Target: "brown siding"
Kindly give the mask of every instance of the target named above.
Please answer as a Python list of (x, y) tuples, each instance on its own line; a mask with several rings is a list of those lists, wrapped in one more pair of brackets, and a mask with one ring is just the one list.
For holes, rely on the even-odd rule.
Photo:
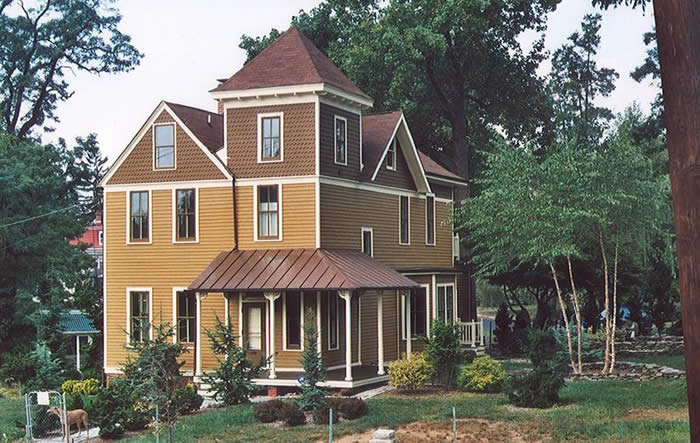
[(391, 170), (386, 168), (385, 162), (384, 161), (380, 167), (374, 182), (378, 184), (392, 187), (412, 190), (416, 190), (415, 183), (409, 169), (404, 154), (397, 140), (397, 159), (396, 170)]
[(244, 186), (236, 187), (236, 204), (238, 227), (239, 245), (240, 249), (314, 248), (316, 243), (315, 216), (315, 184), (311, 183), (304, 184), (282, 184), (282, 241), (254, 241), (254, 209), (253, 186)]
[[(322, 175), (338, 177), (355, 180), (359, 179), (360, 173), (359, 165), (360, 149), (360, 119), (359, 114), (349, 112), (326, 104), (320, 103), (320, 170)], [(335, 164), (334, 150), (335, 146), (334, 142), (335, 120), (335, 115), (347, 118), (347, 166)]]
[[(232, 203), (230, 187), (220, 188), (203, 188), (199, 190), (200, 214), (199, 244), (172, 244), (172, 190), (154, 190), (152, 194), (153, 242), (149, 245), (126, 245), (126, 192), (106, 192), (107, 211), (105, 215), (106, 229), (106, 255), (107, 303), (105, 315), (107, 320), (107, 367), (118, 368), (126, 361), (127, 352), (125, 348), (126, 304), (126, 287), (151, 287), (153, 291), (153, 318), (157, 323), (161, 319), (165, 322), (172, 322), (172, 287), (186, 287), (209, 263), (222, 250), (234, 247), (232, 223)], [(223, 301), (219, 304), (222, 295), (210, 294), (204, 302), (202, 314), (203, 321), (207, 311), (223, 313)], [(194, 353), (185, 355), (189, 371)]]
[(432, 191), (436, 197), (441, 198), (448, 199), (452, 199), (452, 187), (443, 185), (430, 181), (430, 186)]
[[(310, 103), (295, 104), (226, 109), (226, 123), (228, 154), (228, 165), (237, 178), (248, 178), (311, 175), (315, 174), (315, 103)], [(257, 157), (258, 141), (257, 114), (283, 111), (283, 161), (275, 163), (257, 163)]]
[[(224, 175), (218, 168), (183, 130), (180, 126), (176, 124), (176, 170), (153, 171), (153, 127), (149, 128), (110, 179), (107, 185), (143, 183), (156, 183), (174, 181), (207, 180), (214, 179), (225, 179)], [(165, 110), (156, 118), (155, 123), (174, 123), (172, 116)]]
[(425, 199), (411, 197), (410, 202), (410, 245), (399, 245), (399, 197), (395, 195), (326, 184), (321, 184), (321, 247), (328, 248), (361, 249), (361, 227), (372, 227), (374, 238), (374, 257), (395, 268), (428, 267), (452, 267), (452, 233), (449, 221), (451, 214), (451, 204), (436, 202), (436, 246), (425, 246)]
[(458, 314), (462, 321), (466, 322), (471, 321), (476, 319), (476, 300), (474, 294), (472, 294), (472, 287), (470, 283), (470, 279), (467, 272), (457, 275), (457, 292)]

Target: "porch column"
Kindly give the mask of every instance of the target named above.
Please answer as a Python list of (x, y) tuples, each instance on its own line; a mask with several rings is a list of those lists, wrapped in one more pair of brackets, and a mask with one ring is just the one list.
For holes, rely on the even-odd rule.
[(269, 329), (270, 345), (269, 349), (270, 359), (269, 368), (270, 366), (269, 377), (271, 379), (276, 379), (275, 352), (275, 302), (280, 296), (280, 292), (265, 292), (264, 295), (269, 302), (270, 307), (269, 312), (270, 325)]
[(385, 375), (384, 366), (384, 348), (383, 325), (383, 291), (378, 291), (377, 310), (377, 320), (378, 342), (378, 375)]
[(317, 347), (317, 351), (320, 355), (322, 351), (322, 340), (321, 329), (322, 325), (321, 321), (321, 295), (320, 291), (316, 291), (316, 313)]
[(202, 369), (201, 358), (201, 342), (202, 344), (201, 335), (201, 303), (203, 299), (201, 292), (196, 292), (196, 329), (195, 360), (196, 368), (195, 375), (199, 376), (202, 374), (201, 367)]
[(405, 320), (406, 328), (406, 354), (408, 359), (411, 355), (411, 348), (412, 342), (411, 337), (411, 295), (412, 291), (408, 292), (409, 293), (403, 292), (406, 299), (405, 305), (406, 307), (406, 316)]
[(352, 291), (338, 291), (339, 296), (345, 300), (345, 317), (346, 321), (345, 328), (345, 342), (346, 364), (346, 372), (345, 381), (352, 381), (351, 354), (351, 305)]

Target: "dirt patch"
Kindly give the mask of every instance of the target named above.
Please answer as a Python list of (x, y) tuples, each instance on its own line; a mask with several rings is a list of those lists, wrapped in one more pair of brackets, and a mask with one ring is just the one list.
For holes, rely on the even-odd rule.
[[(552, 440), (546, 435), (542, 435), (536, 427), (525, 424), (513, 424), (482, 419), (458, 419), (456, 429), (457, 441), (475, 443), (498, 441), (519, 442), (544, 442)], [(400, 427), (396, 432), (396, 438), (401, 443), (424, 442), (452, 442), (452, 421), (435, 423), (417, 422)], [(342, 443), (357, 443), (369, 441), (372, 437), (374, 429), (360, 434), (349, 435), (333, 440)]]
[(628, 411), (626, 418), (635, 421), (658, 420), (666, 421), (685, 420), (689, 419), (688, 409), (632, 409)]

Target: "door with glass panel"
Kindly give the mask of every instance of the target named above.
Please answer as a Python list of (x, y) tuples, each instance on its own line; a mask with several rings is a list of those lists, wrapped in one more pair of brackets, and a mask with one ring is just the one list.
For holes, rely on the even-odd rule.
[(266, 355), (265, 342), (265, 303), (243, 303), (243, 342), (249, 346), (248, 360), (256, 364)]

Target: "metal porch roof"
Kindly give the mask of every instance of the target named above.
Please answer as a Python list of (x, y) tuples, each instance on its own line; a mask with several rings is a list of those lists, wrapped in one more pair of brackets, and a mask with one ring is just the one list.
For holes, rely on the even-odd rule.
[(418, 284), (377, 260), (356, 250), (308, 249), (259, 249), (222, 251), (210, 264), (189, 286), (190, 290), (202, 292), (235, 291), (317, 290), (409, 289), (418, 288)]

